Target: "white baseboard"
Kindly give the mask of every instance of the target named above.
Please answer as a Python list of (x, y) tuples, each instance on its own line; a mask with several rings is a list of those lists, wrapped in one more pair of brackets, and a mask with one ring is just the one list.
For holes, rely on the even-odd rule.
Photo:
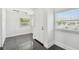
[(54, 42), (52, 42), (50, 43), (44, 44), (44, 47), (48, 48), (47, 49), (54, 45)]
[(49, 43), (48, 48), (52, 47), (54, 44), (54, 42), (50, 42), (52, 43)]
[(5, 36), (7, 37), (12, 37), (22, 35), (26, 34), (30, 34), (32, 32), (28, 32), (26, 33), (22, 33), (10, 35)]
[(76, 49), (71, 47), (60, 42), (56, 41), (55, 40), (55, 44), (67, 50), (78, 50)]

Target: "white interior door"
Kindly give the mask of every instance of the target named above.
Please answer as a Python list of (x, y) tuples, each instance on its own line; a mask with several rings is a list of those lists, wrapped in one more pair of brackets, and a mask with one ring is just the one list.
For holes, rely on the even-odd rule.
[(44, 34), (43, 21), (43, 10), (41, 9), (37, 9), (35, 14), (34, 23), (35, 24), (34, 27), (34, 35), (35, 39), (36, 39), (42, 43), (44, 43)]

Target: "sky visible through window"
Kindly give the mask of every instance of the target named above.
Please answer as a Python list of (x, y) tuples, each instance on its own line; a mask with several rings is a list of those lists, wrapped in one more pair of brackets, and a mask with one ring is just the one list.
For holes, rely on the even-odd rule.
[(56, 14), (56, 16), (61, 17), (65, 17), (68, 18), (66, 17), (70, 18), (69, 17), (73, 18), (71, 17), (75, 18), (79, 18), (79, 7), (78, 9), (74, 9), (67, 11), (61, 12)]

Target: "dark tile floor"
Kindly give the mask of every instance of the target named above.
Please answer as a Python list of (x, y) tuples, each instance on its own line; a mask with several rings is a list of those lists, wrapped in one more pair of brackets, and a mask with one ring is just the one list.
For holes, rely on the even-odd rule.
[[(4, 45), (3, 50), (64, 50), (64, 49), (56, 45), (54, 45), (48, 49), (47, 49), (36, 40), (35, 40), (31, 37), (34, 35), (30, 34), (25, 34), (27, 35), (23, 35), (12, 37), (6, 38)], [(1, 50), (3, 49), (1, 48), (0, 48)]]
[(54, 45), (47, 50), (66, 50), (56, 45)]
[(47, 49), (38, 42), (35, 40), (34, 39), (33, 45), (34, 43), (33, 48), (35, 50), (66, 50), (56, 45), (54, 45), (51, 47)]
[(3, 47), (0, 47), (0, 50), (3, 50)]
[(33, 41), (33, 50), (48, 50), (43, 46), (38, 42), (39, 41), (34, 40)]
[(25, 34), (27, 35), (23, 35), (12, 37), (6, 38), (3, 49), (6, 50), (32, 50), (33, 48), (33, 40), (32, 36), (34, 35), (31, 34)]

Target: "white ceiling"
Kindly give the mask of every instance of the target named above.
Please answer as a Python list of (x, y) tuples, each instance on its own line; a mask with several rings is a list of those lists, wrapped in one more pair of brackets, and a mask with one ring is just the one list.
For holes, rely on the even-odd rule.
[(34, 13), (32, 9), (30, 8), (7, 8), (8, 11), (14, 11), (18, 12), (27, 13), (28, 15), (32, 15)]

